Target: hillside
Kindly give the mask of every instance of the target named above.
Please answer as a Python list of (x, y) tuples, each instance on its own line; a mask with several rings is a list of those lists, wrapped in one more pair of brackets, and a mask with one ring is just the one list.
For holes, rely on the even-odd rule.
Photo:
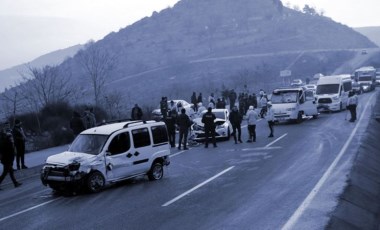
[(58, 65), (62, 63), (66, 59), (75, 55), (83, 46), (81, 45), (77, 45), (68, 48), (59, 50), (46, 54), (35, 59), (28, 63), (23, 64), (9, 68), (4, 70), (0, 70), (0, 93), (6, 88), (10, 86), (14, 86), (16, 83), (22, 79), (21, 73), (26, 71), (26, 64), (27, 64), (33, 67), (42, 67), (46, 65)]
[[(149, 106), (156, 106), (161, 97), (165, 95), (171, 98), (182, 98), (189, 100), (192, 91), (201, 92), (205, 95), (219, 90), (223, 87), (239, 89), (245, 84), (255, 91), (260, 87), (269, 90), (283, 81), (278, 76), (281, 70), (288, 69), (292, 70), (292, 77), (303, 78), (319, 73), (329, 74), (356, 55), (356, 49), (371, 48), (377, 47), (369, 39), (348, 27), (323, 16), (306, 14), (285, 8), (279, 0), (181, 0), (174, 7), (165, 9), (120, 30), (109, 34), (101, 40), (93, 44), (92, 48), (101, 50), (116, 58), (112, 69), (107, 72), (106, 90), (102, 90), (102, 98), (106, 98), (108, 92), (119, 92), (124, 101), (125, 109), (129, 109), (135, 102)], [(81, 65), (80, 54), (63, 62), (61, 67), (66, 70), (77, 80), (76, 85), (81, 86), (81, 100), (75, 102), (93, 103), (91, 89), (86, 73)], [(91, 51), (85, 50), (81, 54), (89, 54)]]
[(378, 46), (380, 47), (380, 26), (378, 27), (364, 27), (354, 28), (356, 31), (362, 34), (367, 37)]

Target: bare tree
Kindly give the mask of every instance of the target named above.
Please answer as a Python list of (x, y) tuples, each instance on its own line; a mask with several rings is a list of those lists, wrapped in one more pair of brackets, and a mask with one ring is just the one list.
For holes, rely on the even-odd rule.
[(0, 100), (4, 102), (2, 104), (3, 108), (2, 110), (3, 112), (3, 116), (6, 117), (11, 117), (9, 116), (15, 117), (17, 110), (17, 109), (20, 105), (20, 100), (21, 102), (20, 94), (16, 91), (18, 90), (11, 89), (13, 90), (7, 89), (1, 94)]
[(91, 83), (94, 94), (94, 101), (96, 106), (99, 106), (102, 98), (101, 96), (104, 91), (105, 84), (108, 76), (110, 72), (114, 67), (115, 57), (110, 55), (104, 50), (95, 45), (96, 44), (92, 41), (86, 45), (87, 47), (85, 50), (79, 51), (78, 55), (79, 57), (79, 61)]
[(68, 100), (72, 96), (75, 91), (74, 86), (71, 82), (71, 77), (67, 72), (65, 73), (58, 68), (58, 66), (46, 66), (42, 68), (27, 66), (28, 71), (27, 75), (22, 73), (23, 78), (23, 82), (18, 84), (18, 88), (20, 88), (20, 92), (24, 99), (26, 99), (29, 103), (33, 102), (34, 105), (39, 105), (36, 109), (43, 107), (49, 104)]

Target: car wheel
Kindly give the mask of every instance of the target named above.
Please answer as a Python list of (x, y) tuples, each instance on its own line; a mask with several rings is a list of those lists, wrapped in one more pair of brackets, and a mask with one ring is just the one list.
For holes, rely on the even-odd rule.
[(318, 118), (318, 114), (311, 116), (314, 118), (312, 119), (317, 119)]
[(100, 191), (104, 188), (105, 184), (105, 180), (103, 176), (100, 172), (96, 171), (94, 172), (92, 172), (88, 177), (86, 181), (87, 189), (88, 191), (92, 193), (96, 193)]
[(162, 179), (164, 172), (162, 163), (156, 162), (152, 164), (152, 166), (148, 173), (148, 176), (149, 180), (158, 180)]

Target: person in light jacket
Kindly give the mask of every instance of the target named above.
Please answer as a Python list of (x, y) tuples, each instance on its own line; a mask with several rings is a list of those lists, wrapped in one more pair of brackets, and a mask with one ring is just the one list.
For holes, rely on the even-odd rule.
[(248, 125), (249, 139), (248, 138), (247, 142), (256, 142), (256, 125), (259, 118), (259, 116), (258, 114), (255, 110), (253, 106), (249, 106), (249, 108), (246, 115)]
[(274, 132), (273, 128), (274, 124), (274, 112), (272, 108), (272, 105), (269, 101), (267, 104), (267, 112), (265, 117), (268, 123), (268, 124), (270, 131), (270, 136), (269, 134), (268, 138), (274, 137), (273, 132)]
[(347, 101), (347, 108), (350, 112), (351, 116), (350, 122), (355, 122), (356, 118), (357, 120), (357, 115), (356, 110), (358, 103), (358, 98), (354, 92), (352, 91), (349, 92), (349, 97)]

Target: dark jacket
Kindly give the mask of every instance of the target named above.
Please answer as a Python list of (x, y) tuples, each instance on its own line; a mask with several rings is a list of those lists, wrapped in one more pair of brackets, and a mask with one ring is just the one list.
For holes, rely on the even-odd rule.
[(180, 131), (184, 131), (188, 130), (189, 126), (190, 127), (192, 123), (189, 118), (188, 115), (182, 113), (178, 116), (177, 120), (177, 124), (179, 127)]
[(133, 120), (141, 120), (141, 119), (143, 115), (142, 111), (140, 107), (133, 107), (131, 114), (132, 121)]
[(215, 124), (214, 122), (216, 118), (215, 114), (211, 112), (207, 112), (203, 115), (202, 119), (202, 123), (206, 124), (205, 125), (205, 129), (211, 128), (209, 129), (215, 129)]
[(230, 113), (229, 118), (229, 119), (232, 125), (237, 126), (241, 124), (242, 120), (242, 115), (236, 110), (235, 112), (234, 110)]
[(79, 113), (75, 112), (74, 111), (72, 119), (70, 121), (70, 127), (75, 135), (77, 135), (82, 132), (85, 128), (83, 121), (81, 118)]
[(175, 130), (176, 118), (170, 115), (171, 116), (167, 116), (165, 119), (165, 123), (167, 127), (168, 132), (171, 133), (175, 133)]
[(15, 143), (24, 143), (25, 141), (25, 135), (23, 130), (22, 127), (18, 126), (14, 126), (13, 131), (13, 135)]
[(2, 132), (0, 134), (0, 148), (1, 160), (2, 164), (6, 165), (13, 164), (13, 163), (15, 156), (15, 150), (13, 137), (10, 131), (6, 133)]

